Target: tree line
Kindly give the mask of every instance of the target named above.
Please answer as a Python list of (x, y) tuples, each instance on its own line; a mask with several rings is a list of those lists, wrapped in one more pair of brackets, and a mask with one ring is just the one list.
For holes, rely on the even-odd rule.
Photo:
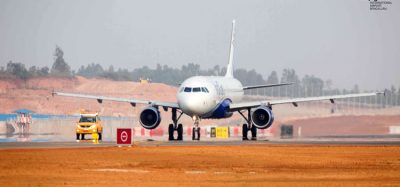
[[(112, 65), (106, 68), (101, 65), (96, 63), (92, 63), (85, 66), (83, 65), (76, 71), (72, 70), (68, 64), (64, 59), (64, 51), (57, 45), (54, 54), (54, 61), (51, 68), (46, 67), (40, 67), (32, 66), (27, 69), (23, 63), (9, 61), (5, 67), (0, 67), (0, 79), (20, 79), (25, 80), (36, 77), (60, 77), (71, 78), (77, 75), (89, 78), (102, 78), (120, 81), (137, 81), (142, 78), (149, 79), (154, 82), (164, 83), (175, 86), (179, 85), (182, 81), (192, 76), (198, 75), (203, 76), (220, 76), (225, 74), (227, 68), (217, 65), (208, 69), (201, 69), (200, 65), (192, 63), (176, 68), (158, 64), (154, 69), (145, 66), (131, 70), (119, 68), (115, 69)], [(295, 83), (292, 85), (265, 89), (261, 90), (262, 95), (278, 97), (302, 97), (328, 95), (356, 93), (361, 92), (357, 84), (350, 90), (344, 89), (332, 88), (332, 80), (324, 80), (313, 75), (307, 75), (300, 77), (294, 69), (287, 68), (282, 71), (280, 78), (277, 72), (273, 71), (264, 79), (262, 75), (257, 72), (253, 69), (249, 70), (239, 68), (234, 70), (234, 76), (245, 85), (275, 84), (280, 83)], [(393, 86), (387, 90), (389, 97), (395, 97), (394, 101), (393, 105), (399, 105), (396, 102), (400, 101), (400, 90)], [(377, 101), (369, 101), (372, 102), (379, 102)]]
[(54, 62), (50, 70), (47, 66), (43, 67), (32, 66), (26, 69), (25, 64), (19, 62), (15, 62), (9, 61), (5, 67), (0, 67), (0, 79), (19, 79), (26, 80), (30, 78), (39, 77), (51, 76), (56, 77), (71, 77), (73, 74), (69, 65), (65, 61), (63, 57), (64, 53), (60, 47), (57, 45), (54, 54)]

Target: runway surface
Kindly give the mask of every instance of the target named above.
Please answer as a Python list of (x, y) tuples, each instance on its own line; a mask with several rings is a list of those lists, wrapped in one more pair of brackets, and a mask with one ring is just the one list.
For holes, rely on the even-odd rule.
[[(135, 146), (203, 146), (219, 146), (224, 145), (228, 146), (243, 145), (297, 145), (302, 145), (300, 144), (309, 145), (400, 145), (400, 139), (395, 138), (385, 139), (386, 138), (379, 139), (357, 138), (359, 139), (350, 138), (352, 139), (335, 138), (337, 139), (329, 138), (316, 138), (312, 139), (285, 139), (263, 140), (252, 141), (230, 140), (220, 140), (222, 141), (215, 140), (193, 141), (189, 140), (185, 141), (160, 141), (148, 139), (149, 140), (142, 140), (134, 141), (132, 145)], [(103, 142), (95, 143), (89, 140), (88, 141), (78, 142), (73, 141), (67, 142), (0, 142), (0, 149), (19, 149), (42, 148), (78, 148), (101, 147), (114, 147), (119, 146), (114, 142), (107, 141)]]
[[(295, 142), (291, 140), (273, 141), (266, 141), (247, 142), (235, 141), (204, 141), (196, 142), (188, 141), (180, 142), (136, 141), (133, 147), (116, 147), (114, 142), (107, 142), (96, 144), (71, 142), (47, 143), (42, 142), (1, 144), (20, 148), (14, 149), (0, 149), (0, 183), (9, 186), (132, 186), (353, 186), (400, 186), (400, 146), (392, 145), (373, 145), (377, 142), (348, 142), (344, 145), (324, 144), (333, 142)], [(348, 145), (352, 143), (358, 145)]]

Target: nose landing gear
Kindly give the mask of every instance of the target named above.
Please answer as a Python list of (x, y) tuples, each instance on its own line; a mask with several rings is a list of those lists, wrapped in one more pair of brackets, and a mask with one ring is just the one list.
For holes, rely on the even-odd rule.
[(178, 141), (182, 141), (183, 139), (183, 126), (182, 124), (178, 124), (178, 120), (179, 120), (183, 113), (181, 112), (178, 118), (177, 115), (177, 110), (176, 108), (172, 108), (172, 119), (173, 123), (168, 125), (168, 133), (169, 137), (168, 140), (171, 141), (175, 140), (175, 139), (174, 140), (174, 132), (176, 129), (177, 133), (177, 139)]
[(193, 116), (194, 124), (194, 126), (192, 130), (192, 140), (200, 140), (200, 130), (201, 130), (199, 126), (199, 124), (200, 118), (197, 116)]

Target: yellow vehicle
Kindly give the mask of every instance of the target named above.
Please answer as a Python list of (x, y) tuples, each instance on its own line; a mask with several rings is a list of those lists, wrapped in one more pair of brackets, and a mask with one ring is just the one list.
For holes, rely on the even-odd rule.
[(101, 140), (102, 138), (102, 134), (103, 130), (102, 123), (98, 115), (98, 113), (81, 113), (81, 116), (79, 120), (76, 125), (76, 139), (79, 140), (79, 139), (84, 140), (85, 138), (85, 134), (92, 134), (97, 133), (98, 135), (98, 139)]

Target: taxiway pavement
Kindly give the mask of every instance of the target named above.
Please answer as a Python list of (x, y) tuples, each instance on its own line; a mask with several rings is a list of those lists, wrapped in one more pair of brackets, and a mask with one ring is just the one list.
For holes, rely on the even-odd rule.
[[(273, 145), (341, 145), (366, 145), (364, 146), (373, 145), (400, 145), (400, 139), (331, 139), (320, 139), (317, 138), (313, 139), (285, 139), (263, 140), (252, 141), (230, 140), (223, 140), (219, 141), (215, 140), (193, 141), (189, 140), (183, 141), (167, 141), (145, 140), (134, 141), (132, 146), (220, 146), (227, 145), (225, 146), (246, 145), (266, 145), (264, 146)], [(102, 147), (114, 147), (118, 146), (115, 142), (107, 141), (96, 144), (89, 141), (85, 142), (79, 142), (71, 141), (69, 142), (0, 142), (0, 149), (21, 149), (44, 148), (79, 148)]]

